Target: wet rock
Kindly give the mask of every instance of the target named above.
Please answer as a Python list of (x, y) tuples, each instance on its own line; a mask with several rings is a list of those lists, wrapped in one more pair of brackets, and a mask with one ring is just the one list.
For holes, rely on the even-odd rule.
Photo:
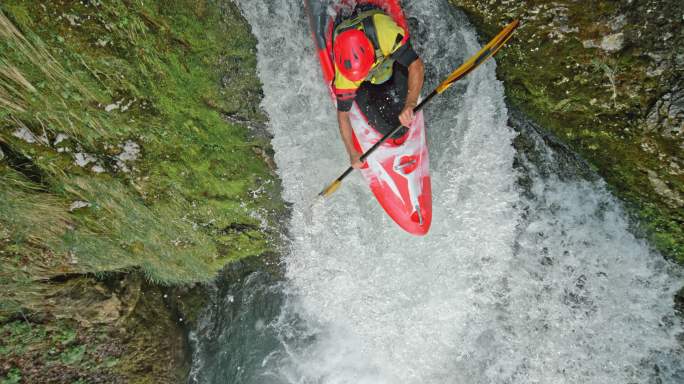
[(589, 48), (598, 48), (600, 45), (597, 41), (592, 39), (588, 39), (583, 41), (582, 42), (583, 47), (588, 49)]
[(63, 17), (66, 18), (71, 26), (80, 26), (81, 24), (79, 23), (80, 19), (77, 15), (71, 14), (64, 14)]
[(111, 112), (115, 110), (119, 110), (123, 112), (127, 111), (136, 100), (135, 98), (128, 101), (129, 102), (125, 104), (123, 103), (127, 100), (124, 98), (122, 99), (117, 101), (113, 103), (109, 104), (104, 107), (105, 112)]
[(13, 136), (23, 140), (26, 142), (31, 144), (36, 143), (47, 144), (47, 138), (44, 133), (42, 136), (35, 135), (31, 130), (24, 126), (15, 130), (12, 134)]
[(140, 146), (135, 142), (131, 140), (127, 140), (121, 147), (123, 151), (116, 157), (122, 161), (133, 161), (137, 160), (138, 156), (140, 153)]
[(607, 52), (616, 52), (621, 50), (624, 46), (624, 33), (617, 33), (613, 34), (603, 37), (603, 38), (600, 44), (601, 49)]
[(682, 133), (684, 126), (684, 90), (676, 88), (665, 94), (656, 102), (647, 117), (646, 122), (649, 131), (654, 132), (658, 132), (664, 136), (670, 138), (682, 137)]
[(633, 0), (621, 2), (602, 0), (593, 3), (591, 15), (586, 12), (586, 4), (572, 0), (506, 2), (467, 0), (449, 0), (453, 4), (464, 10), (483, 35), (483, 40), (494, 35), (502, 25), (514, 17), (519, 17), (523, 23), (503, 51), (504, 56), (497, 61), (497, 74), (505, 81), (508, 100), (590, 162), (619, 198), (623, 199), (635, 217), (640, 217), (651, 232), (648, 236), (660, 251), (684, 263), (684, 248), (678, 245), (683, 243), (681, 203), (684, 187), (681, 171), (684, 166), (684, 77), (684, 33), (681, 0)]
[[(59, 319), (72, 319), (78, 322), (80, 326), (87, 328), (102, 324), (112, 324), (117, 322), (125, 312), (125, 306), (117, 293), (103, 284), (87, 278), (76, 277), (63, 283), (60, 294), (47, 300), (52, 306), (52, 315)], [(71, 254), (71, 264), (78, 264), (77, 255)]]
[(626, 15), (622, 14), (621, 14), (612, 19), (609, 23), (609, 25), (612, 31), (616, 32), (620, 30), (627, 24)]
[(101, 302), (90, 310), (95, 314), (88, 317), (89, 321), (96, 323), (111, 323), (119, 319), (121, 312), (122, 304), (120, 299), (116, 296), (113, 296)]
[(57, 146), (58, 145), (64, 141), (68, 139), (68, 136), (62, 133), (58, 133), (53, 142), (53, 146)]
[(116, 103), (113, 103), (106, 106), (105, 105), (105, 110), (106, 112), (110, 112), (112, 111), (120, 108), (120, 105)]
[(684, 316), (684, 288), (681, 288), (675, 296), (674, 301), (675, 299), (675, 305), (674, 307), (676, 311), (681, 315), (679, 316)]
[(86, 207), (90, 207), (92, 205), (88, 202), (78, 200), (80, 201), (74, 201), (70, 206), (69, 211), (72, 212), (78, 209)]
[(79, 152), (74, 154), (74, 158), (75, 164), (81, 167), (84, 167), (91, 163), (93, 163), (97, 161), (97, 160), (93, 155), (86, 153), (83, 152)]
[(121, 111), (124, 112), (126, 112), (132, 105), (132, 104), (137, 100), (133, 99), (126, 104), (121, 107)]
[(140, 145), (135, 142), (131, 140), (127, 140), (124, 144), (120, 145), (121, 152), (115, 157), (116, 161), (116, 168), (121, 171), (126, 173), (130, 171), (129, 164), (137, 160), (141, 152)]
[(109, 39), (105, 38), (98, 38), (95, 44), (97, 46), (102, 47), (106, 47), (107, 45), (108, 44), (112, 42)]
[(678, 191), (672, 189), (662, 180), (658, 176), (655, 172), (651, 170), (647, 170), (648, 178), (654, 189), (656, 193), (663, 197), (670, 207), (676, 209), (684, 207), (684, 199)]
[(74, 314), (74, 319), (82, 326), (87, 328), (100, 324), (109, 324), (114, 323), (121, 318), (122, 304), (121, 300), (115, 295), (100, 301), (90, 301), (82, 309)]

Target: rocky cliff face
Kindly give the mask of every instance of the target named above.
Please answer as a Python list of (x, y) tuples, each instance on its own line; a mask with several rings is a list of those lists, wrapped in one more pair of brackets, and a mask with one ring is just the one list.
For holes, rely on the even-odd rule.
[(500, 52), (497, 60), (499, 77), (506, 83), (508, 101), (550, 131), (584, 157), (607, 182), (642, 224), (641, 229), (664, 254), (684, 263), (684, 84), (684, 8), (678, 0), (574, 1), (570, 0), (548, 1), (531, 0), (513, 1), (449, 0), (466, 12), (485, 37), (491, 36), (506, 22), (518, 17), (523, 23), (507, 47)]

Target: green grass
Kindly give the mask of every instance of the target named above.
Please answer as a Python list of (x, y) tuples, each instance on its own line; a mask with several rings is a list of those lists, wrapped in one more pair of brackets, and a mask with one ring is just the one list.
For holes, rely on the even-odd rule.
[[(262, 253), (270, 249), (269, 239), (251, 213), (258, 208), (276, 208), (266, 197), (254, 199), (249, 193), (271, 177), (267, 167), (254, 151), (268, 144), (249, 137), (246, 128), (225, 122), (220, 113), (237, 114), (252, 120), (264, 119), (258, 112), (258, 79), (244, 68), (254, 64), (252, 37), (242, 28), (219, 28), (219, 5), (211, 1), (139, 2), (91, 2), (88, 6), (76, 1), (39, 3), (14, 0), (0, 4), (0, 137), (6, 157), (0, 164), (0, 225), (3, 235), (2, 262), (9, 267), (0, 274), (1, 284), (26, 288), (12, 299), (0, 299), (0, 313), (41, 292), (32, 283), (62, 275), (141, 269), (150, 280), (167, 285), (210, 280), (230, 260)], [(129, 172), (123, 172), (116, 157), (127, 140), (138, 144), (141, 154), (137, 160), (124, 163)], [(82, 168), (74, 163), (74, 152), (90, 153), (97, 161)], [(38, 138), (34, 144), (15, 137), (13, 132), (23, 128)], [(239, 68), (228, 81), (228, 90), (221, 91), (219, 73)], [(88, 206), (69, 212), (69, 206), (76, 201), (88, 202)], [(224, 13), (236, 18), (235, 9), (225, 5)], [(66, 135), (66, 140), (54, 145), (57, 135)], [(91, 166), (98, 165), (104, 172), (94, 173)]]
[(21, 377), (21, 373), (17, 368), (13, 368), (8, 371), (8, 372), (6, 376), (0, 376), (0, 384), (17, 384), (21, 383), (22, 375)]
[[(164, 303), (151, 297), (152, 308), (131, 307), (136, 315), (102, 327), (116, 333), (122, 328), (131, 335), (125, 356), (100, 351), (117, 336), (98, 336), (88, 324), (101, 303), (105, 300), (100, 282), (119, 272), (142, 273), (151, 284), (184, 285), (212, 280), (220, 269), (233, 260), (274, 252), (275, 217), (282, 209), (274, 176), (260, 154), (270, 151), (268, 141), (251, 136), (245, 127), (225, 121), (223, 114), (258, 122), (266, 120), (259, 110), (260, 84), (255, 72), (255, 41), (234, 3), (208, 0), (149, 1), (46, 1), (8, 0), (0, 3), (0, 244), (0, 330), (4, 340), (0, 344), (0, 381), (43, 380), (41, 373), (27, 371), (33, 358), (45, 365), (44, 376), (62, 369), (71, 382), (88, 382), (90, 375), (101, 382), (111, 369), (129, 380), (171, 381), (168, 365), (175, 357), (164, 349), (175, 324), (167, 318), (157, 327)], [(136, 158), (127, 160), (118, 157), (129, 142), (140, 150)], [(75, 161), (77, 152), (94, 160), (82, 168)], [(78, 325), (58, 320), (80, 318)], [(20, 131), (33, 143), (15, 136)], [(261, 228), (263, 215), (270, 228)], [(5, 361), (20, 362), (10, 367)], [(70, 209), (77, 201), (82, 207)]]
[[(58, 370), (67, 373), (59, 379), (55, 377), (47, 378), (63, 382), (69, 377), (94, 377), (103, 371), (115, 368), (118, 363), (119, 357), (107, 355), (107, 351), (95, 351), (86, 344), (89, 342), (87, 333), (76, 331), (77, 325), (70, 321), (61, 320), (45, 324), (30, 323), (24, 320), (19, 320), (0, 325), (0, 359), (11, 362), (15, 366), (4, 373), (6, 377), (2, 378), (2, 368), (0, 368), (0, 383), (7, 382), (21, 382), (22, 376), (28, 382), (45, 382), (45, 377), (39, 378), (41, 369), (48, 375)], [(23, 375), (21, 367), (31, 369)]]

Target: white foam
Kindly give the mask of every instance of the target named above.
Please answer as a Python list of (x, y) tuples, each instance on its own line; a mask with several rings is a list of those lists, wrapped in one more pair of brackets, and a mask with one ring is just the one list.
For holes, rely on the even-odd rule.
[[(272, 325), (280, 332), (283, 350), (268, 358), (263, 370), (283, 383), (567, 383), (648, 382), (657, 363), (663, 382), (674, 382), (680, 354), (674, 336), (681, 331), (673, 317), (672, 296), (683, 280), (675, 275), (677, 270), (629, 233), (623, 212), (600, 183), (545, 179), (533, 173), (532, 199), (524, 196), (516, 185), (518, 174), (513, 168), (515, 132), (508, 126), (502, 84), (495, 79), (495, 62), (488, 62), (432, 104), (426, 113), (433, 162), (434, 216), (431, 234), (421, 239), (406, 234), (387, 218), (357, 174), (350, 176), (330, 200), (318, 208), (310, 226), (303, 217), (312, 197), (349, 165), (339, 136), (332, 102), (322, 82), (306, 18), (299, 2), (280, 0), (258, 1), (242, 0), (239, 5), (258, 39), (258, 70), (264, 86), (263, 107), (269, 115), (276, 161), (284, 186), (284, 198), (293, 203), (290, 253), (285, 256), (288, 296), (281, 318)], [(426, 92), (479, 46), (471, 28), (452, 15), (442, 0), (404, 2), (409, 15), (420, 20), (415, 44), (428, 65)]]

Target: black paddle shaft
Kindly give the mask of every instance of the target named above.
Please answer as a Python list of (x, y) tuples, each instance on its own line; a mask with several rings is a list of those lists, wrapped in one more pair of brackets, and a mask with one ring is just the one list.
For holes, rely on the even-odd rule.
[[(404, 126), (400, 124), (396, 127), (387, 133), (360, 157), (360, 161), (363, 162), (381, 145), (397, 132)], [(424, 105), (433, 97), (438, 93), (435, 89), (415, 107), (413, 108), (413, 112), (416, 113), (423, 108)], [(341, 181), (355, 169), (351, 166), (346, 169), (347, 170), (338, 177), (337, 181)]]
[[(451, 84), (465, 76), (476, 68), (480, 64), (490, 57), (497, 53), (500, 48), (508, 41), (520, 23), (518, 19), (510, 23), (482, 49), (474, 56), (469, 59), (448, 76), (446, 80), (443, 82), (424, 99), (413, 109), (414, 113), (419, 111), (422, 107), (436, 95), (445, 91)], [(363, 162), (381, 145), (390, 137), (400, 130), (403, 125), (399, 125), (385, 135), (360, 157), (360, 161)], [(342, 180), (352, 172), (354, 168), (350, 166), (337, 179), (322, 191), (319, 195), (326, 196), (330, 194), (336, 190)]]

